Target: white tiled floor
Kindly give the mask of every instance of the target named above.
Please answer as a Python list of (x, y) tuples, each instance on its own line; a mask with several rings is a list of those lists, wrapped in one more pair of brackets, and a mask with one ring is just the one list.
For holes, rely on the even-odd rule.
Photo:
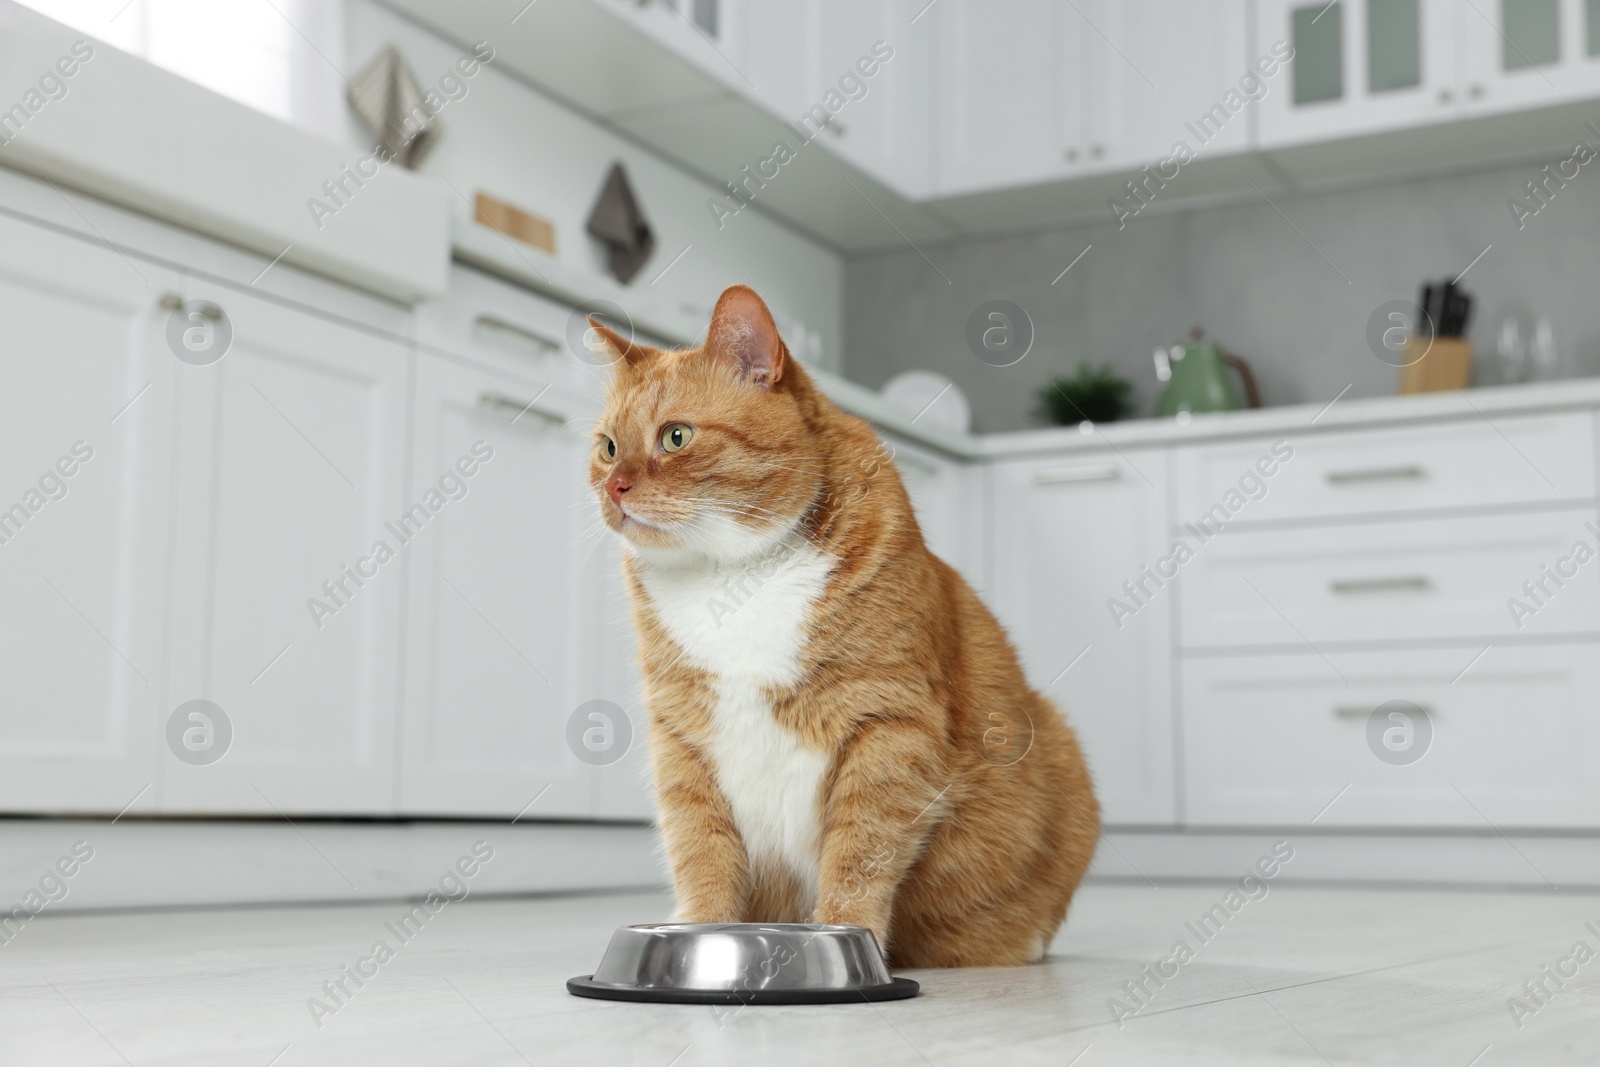
[[(1392, 1064), (1489, 1067), (1600, 1062), (1600, 959), (1593, 960), (1518, 1029), (1506, 1001), (1581, 940), (1600, 950), (1600, 895), (1300, 888), (1279, 884), (1203, 946), (1185, 926), (1223, 898), (1222, 886), (1088, 886), (1046, 964), (1014, 969), (906, 972), (924, 983), (921, 998), (901, 1003), (739, 1010), (605, 1003), (569, 997), (563, 980), (592, 971), (614, 926), (663, 919), (669, 903), (658, 895), (468, 901), (448, 906), (318, 1029), (306, 1003), (326, 980), (367, 952), (403, 909), (399, 904), (40, 917), (0, 951), (0, 1064), (268, 1066), (562, 1064), (694, 1067), (703, 1064), (1075, 1064)], [(1108, 1003), (1143, 966), (1167, 955), (1181, 938), (1197, 953), (1136, 1017), (1116, 1026)]]

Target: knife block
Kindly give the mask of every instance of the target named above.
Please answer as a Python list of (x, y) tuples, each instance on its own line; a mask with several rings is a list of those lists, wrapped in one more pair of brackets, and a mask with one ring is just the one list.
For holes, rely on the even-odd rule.
[(1413, 337), (1408, 340), (1405, 350), (1407, 364), (1400, 369), (1398, 391), (1401, 395), (1462, 389), (1471, 385), (1473, 353), (1471, 341), (1456, 337)]

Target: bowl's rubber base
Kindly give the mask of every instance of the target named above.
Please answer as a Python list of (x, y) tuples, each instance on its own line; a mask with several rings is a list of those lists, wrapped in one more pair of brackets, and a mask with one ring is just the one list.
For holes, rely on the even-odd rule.
[(642, 988), (595, 983), (590, 975), (571, 979), (566, 983), (569, 993), (581, 997), (632, 1002), (737, 1005), (799, 1005), (886, 1001), (912, 998), (918, 994), (920, 984), (908, 978), (893, 978), (888, 985), (841, 989), (737, 990), (713, 990), (670, 988)]

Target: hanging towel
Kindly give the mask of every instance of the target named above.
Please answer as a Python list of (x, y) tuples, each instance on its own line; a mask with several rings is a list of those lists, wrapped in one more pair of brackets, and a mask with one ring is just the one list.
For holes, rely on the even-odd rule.
[(635, 276), (650, 256), (655, 246), (653, 230), (642, 212), (623, 167), (619, 162), (613, 166), (587, 221), (587, 231), (607, 246), (610, 271), (617, 280), (625, 284)]
[(395, 47), (391, 46), (382, 51), (357, 75), (348, 92), (350, 104), (379, 138), (378, 145), (408, 169), (416, 169), (435, 146), (441, 131), (441, 126), (433, 111), (428, 108), (420, 84)]

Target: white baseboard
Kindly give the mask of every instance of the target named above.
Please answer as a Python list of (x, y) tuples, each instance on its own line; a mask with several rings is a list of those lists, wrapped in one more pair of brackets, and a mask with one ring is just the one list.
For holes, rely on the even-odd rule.
[(1301, 827), (1278, 830), (1192, 830), (1108, 828), (1097, 851), (1089, 878), (1110, 881), (1238, 879), (1278, 842), (1287, 841), (1295, 852), (1292, 860), (1281, 867), (1277, 880), (1386, 885), (1510, 887), (1535, 889), (1600, 887), (1600, 834), (1588, 832), (1534, 832), (1370, 831), (1353, 832)]
[[(653, 827), (613, 824), (468, 822), (298, 822), (255, 820), (152, 819), (148, 820), (0, 819), (0, 915), (27, 901), (53, 897), (43, 911), (126, 908), (349, 902), (423, 897), (481, 841), (494, 851), (465, 881), (474, 895), (602, 891), (665, 887), (667, 880)], [(1300, 829), (1216, 831), (1109, 828), (1089, 873), (1090, 880), (1128, 882), (1237, 880), (1280, 841), (1288, 841), (1295, 854), (1276, 874), (1277, 881), (1545, 889), (1600, 888), (1600, 835), (1581, 833), (1342, 832)]]
[[(0, 819), (0, 914), (22, 903), (30, 890), (60, 895), (43, 910), (340, 902), (423, 897), (481, 840), (494, 852), (466, 881), (473, 895), (630, 889), (666, 885), (653, 827), (636, 825), (478, 822), (391, 823), (165, 819), (136, 820)], [(72, 858), (76, 842), (79, 856), (92, 849), (92, 859), (77, 865)], [(53, 870), (56, 879), (40, 885)]]

